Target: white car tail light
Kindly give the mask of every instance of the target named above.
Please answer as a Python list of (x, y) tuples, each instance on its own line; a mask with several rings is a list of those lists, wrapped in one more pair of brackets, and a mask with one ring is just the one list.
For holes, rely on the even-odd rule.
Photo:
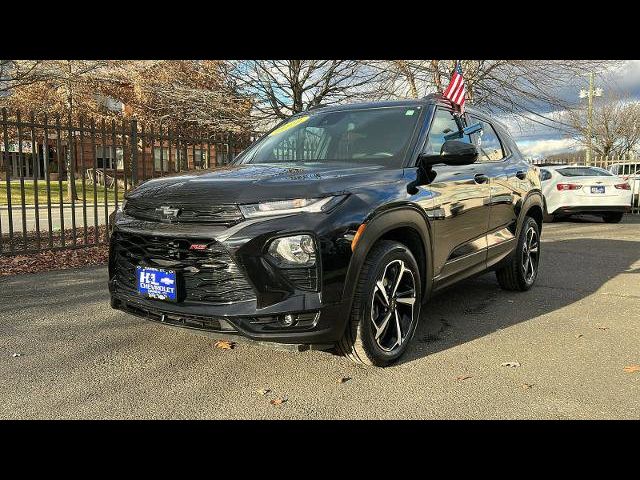
[(616, 189), (629, 190), (631, 189), (630, 185), (627, 183), (620, 183), (622, 184), (618, 184), (614, 185)]
[(564, 183), (560, 183), (558, 184), (557, 185), (557, 190), (562, 191), (573, 190), (577, 190), (583, 187), (579, 184)]

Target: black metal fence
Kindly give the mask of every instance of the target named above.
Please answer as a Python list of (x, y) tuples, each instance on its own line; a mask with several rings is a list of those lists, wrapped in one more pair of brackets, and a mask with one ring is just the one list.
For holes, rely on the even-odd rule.
[(77, 122), (62, 122), (58, 116), (37, 118), (31, 113), (26, 119), (17, 112), (10, 116), (6, 109), (2, 109), (0, 126), (0, 255), (9, 255), (67, 248), (94, 246), (108, 242), (108, 218), (110, 213), (118, 207), (127, 191), (146, 179), (194, 170), (210, 169), (228, 163), (254, 139), (249, 135), (213, 134), (203, 131), (191, 135), (185, 135), (168, 127), (141, 124), (134, 120), (110, 121), (79, 118)]

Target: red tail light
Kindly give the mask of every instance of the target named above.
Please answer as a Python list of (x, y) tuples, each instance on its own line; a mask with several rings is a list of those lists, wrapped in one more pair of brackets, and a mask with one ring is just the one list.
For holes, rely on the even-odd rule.
[(629, 190), (631, 189), (630, 185), (627, 183), (624, 183), (620, 184), (616, 184), (615, 187), (616, 189)]
[(558, 184), (557, 185), (557, 190), (561, 191), (572, 190), (577, 190), (583, 187), (581, 186), (583, 185), (578, 184), (560, 183)]

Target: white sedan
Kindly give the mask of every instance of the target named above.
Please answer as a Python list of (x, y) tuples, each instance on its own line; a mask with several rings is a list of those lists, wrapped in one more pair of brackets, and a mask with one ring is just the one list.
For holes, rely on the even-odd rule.
[(587, 213), (601, 216), (606, 223), (616, 223), (621, 221), (624, 213), (631, 210), (632, 193), (630, 184), (624, 179), (598, 167), (570, 165), (560, 166), (540, 166), (540, 175), (542, 190), (544, 196), (546, 220), (552, 220), (559, 217)]

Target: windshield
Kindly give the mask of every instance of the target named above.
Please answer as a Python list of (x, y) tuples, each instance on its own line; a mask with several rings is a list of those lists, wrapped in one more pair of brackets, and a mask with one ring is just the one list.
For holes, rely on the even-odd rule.
[(380, 107), (367, 109), (336, 111), (300, 116), (291, 119), (274, 130), (248, 151), (241, 161), (245, 163), (340, 162), (352, 162), (401, 167), (422, 107)]
[(612, 174), (606, 170), (595, 167), (569, 167), (569, 168), (556, 169), (557, 172), (566, 177), (591, 176), (612, 176)]

